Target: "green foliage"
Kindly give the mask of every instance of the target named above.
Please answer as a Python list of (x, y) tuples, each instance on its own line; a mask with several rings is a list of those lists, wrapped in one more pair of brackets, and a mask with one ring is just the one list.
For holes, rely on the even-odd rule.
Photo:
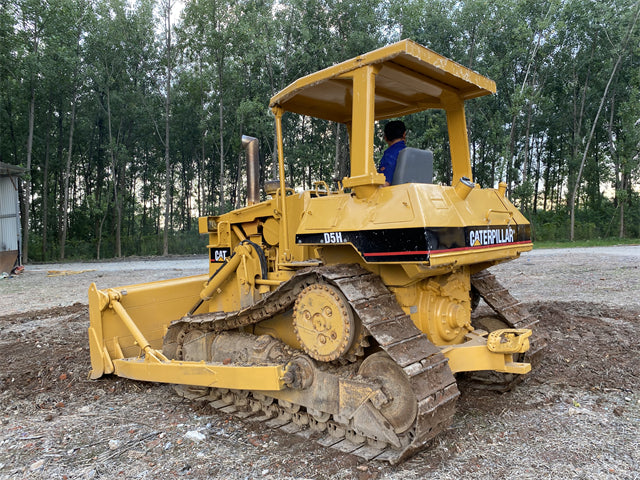
[[(116, 232), (120, 232), (121, 255), (154, 255), (162, 252), (161, 231), (168, 221), (170, 253), (203, 253), (205, 242), (195, 231), (197, 216), (224, 212), (244, 204), (245, 190), (240, 135), (257, 136), (261, 146), (262, 179), (272, 178), (275, 162), (274, 123), (267, 107), (269, 98), (297, 78), (400, 39), (408, 37), (495, 80), (498, 94), (467, 102), (467, 118), (474, 180), (487, 188), (506, 180), (510, 197), (531, 218), (535, 241), (561, 241), (569, 236), (569, 195), (577, 182), (575, 238), (640, 237), (640, 68), (640, 27), (633, 25), (637, 0), (468, 0), (346, 1), (336, 0), (190, 0), (173, 29), (173, 55), (168, 56), (163, 39), (162, 3), (155, 0), (15, 0), (0, 0), (0, 162), (25, 165), (30, 119), (34, 124), (32, 171), (25, 177), (30, 186), (30, 256), (34, 259), (54, 259), (60, 255), (66, 161), (71, 151), (66, 258), (109, 257), (118, 251)], [(284, 115), (286, 178), (295, 187), (309, 187), (316, 179), (328, 182), (347, 166), (349, 145), (345, 130), (325, 121)], [(445, 114), (434, 110), (406, 118), (409, 145), (434, 150), (436, 181), (452, 182)], [(170, 168), (167, 173), (164, 159), (165, 77), (168, 57), (173, 67), (170, 103)], [(596, 123), (596, 112), (617, 56), (622, 59)], [(164, 219), (167, 174), (172, 201), (168, 219)], [(585, 157), (584, 151), (592, 125), (595, 133)], [(583, 155), (586, 159), (581, 179), (577, 175)], [(377, 152), (384, 148), (380, 134), (376, 139)], [(33, 116), (29, 110), (33, 93), (35, 99)], [(76, 113), (72, 138), (72, 105)]]
[[(575, 229), (575, 241), (583, 241), (616, 238), (622, 241), (618, 235), (620, 225), (619, 206), (614, 199), (605, 199), (596, 207), (582, 208), (577, 211)], [(529, 215), (532, 226), (532, 234), (534, 242), (557, 242), (568, 241), (570, 225), (568, 208), (564, 207), (554, 210), (539, 210)], [(640, 238), (640, 196), (635, 192), (627, 203), (632, 206), (625, 218), (627, 238)]]
[[(162, 233), (139, 236), (124, 236), (122, 242), (122, 256), (157, 256), (162, 254), (163, 240)], [(207, 239), (205, 235), (200, 235), (196, 230), (187, 232), (172, 232), (169, 237), (169, 254), (176, 255), (206, 254)], [(73, 237), (67, 242), (65, 260), (82, 260), (95, 258), (96, 240)], [(33, 253), (32, 261), (41, 262), (48, 260), (42, 256), (42, 237), (34, 234), (30, 239), (30, 248)], [(108, 251), (114, 249), (114, 240), (112, 236), (105, 239), (102, 247)], [(59, 252), (59, 245), (53, 245), (50, 254), (55, 259)]]
[(608, 246), (631, 245), (636, 245), (640, 244), (640, 237), (633, 238), (624, 238), (626, 239), (613, 238), (581, 240), (576, 240), (572, 242), (568, 240), (556, 241), (558, 242), (550, 241), (543, 241), (534, 243), (534, 249), (557, 248), (568, 248), (589, 247)]

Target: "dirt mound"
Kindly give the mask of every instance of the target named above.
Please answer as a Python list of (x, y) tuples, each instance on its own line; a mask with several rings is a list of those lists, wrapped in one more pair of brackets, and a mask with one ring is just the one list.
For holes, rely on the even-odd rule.
[(86, 391), (79, 387), (89, 368), (89, 352), (86, 331), (88, 324), (88, 307), (78, 303), (69, 307), (62, 307), (0, 317), (0, 328), (2, 332), (0, 343), (0, 381), (2, 386), (3, 396), (10, 394), (12, 399), (31, 399), (38, 398), (38, 403), (33, 407), (46, 409), (52, 406), (42, 402), (49, 392), (54, 397), (73, 390), (75, 395), (85, 395)]
[(539, 302), (529, 307), (539, 320), (540, 327), (550, 341), (544, 360), (536, 376), (575, 387), (604, 389), (609, 388), (636, 390), (640, 384), (640, 347), (637, 341), (637, 335), (640, 328), (640, 311), (609, 307), (597, 304), (565, 302), (555, 302), (547, 304)]

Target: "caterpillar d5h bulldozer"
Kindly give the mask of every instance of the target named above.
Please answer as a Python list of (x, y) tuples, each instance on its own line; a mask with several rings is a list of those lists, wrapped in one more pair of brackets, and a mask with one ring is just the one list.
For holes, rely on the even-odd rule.
[[(366, 458), (398, 463), (419, 450), (451, 423), (458, 394), (456, 375), (465, 372), (475, 380), (507, 388), (529, 371), (541, 346), (531, 335), (532, 317), (485, 269), (531, 249), (530, 224), (505, 196), (506, 184), (484, 189), (473, 182), (463, 102), (495, 92), (494, 82), (407, 39), (298, 79), (271, 99), (270, 106), (275, 115), (279, 179), (266, 183), (265, 200), (259, 201), (257, 140), (245, 136), (248, 161), (248, 206), (225, 214), (199, 218), (200, 232), (209, 235), (209, 272), (199, 276), (100, 290), (94, 284), (89, 289), (92, 379), (109, 373), (133, 379), (174, 384), (183, 396), (208, 400), (216, 409), (265, 422), (272, 427), (314, 438), (321, 444)], [(311, 190), (296, 193), (285, 184), (282, 118), (286, 112), (339, 122), (349, 131), (351, 172), (333, 192), (321, 181)], [(432, 153), (412, 150), (408, 160), (401, 155), (391, 187), (374, 166), (374, 123), (428, 109), (442, 109), (446, 114), (453, 178), (451, 186), (431, 183)], [(495, 313), (478, 319), (471, 312), (481, 296)]]

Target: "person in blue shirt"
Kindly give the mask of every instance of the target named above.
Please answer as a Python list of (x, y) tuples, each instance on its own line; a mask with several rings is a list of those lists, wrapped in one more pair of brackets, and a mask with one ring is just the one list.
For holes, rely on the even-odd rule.
[(384, 139), (388, 146), (383, 155), (379, 164), (378, 172), (385, 174), (385, 186), (389, 186), (392, 182), (396, 166), (397, 158), (400, 151), (406, 148), (405, 139), (406, 141), (406, 129), (405, 124), (401, 121), (397, 120), (388, 122), (384, 128)]

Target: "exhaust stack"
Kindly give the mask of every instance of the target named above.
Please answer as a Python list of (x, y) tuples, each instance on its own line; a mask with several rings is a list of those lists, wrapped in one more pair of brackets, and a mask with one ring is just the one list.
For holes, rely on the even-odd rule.
[(242, 137), (242, 145), (247, 153), (247, 205), (253, 205), (259, 203), (260, 200), (259, 195), (259, 142), (257, 138), (244, 135)]

